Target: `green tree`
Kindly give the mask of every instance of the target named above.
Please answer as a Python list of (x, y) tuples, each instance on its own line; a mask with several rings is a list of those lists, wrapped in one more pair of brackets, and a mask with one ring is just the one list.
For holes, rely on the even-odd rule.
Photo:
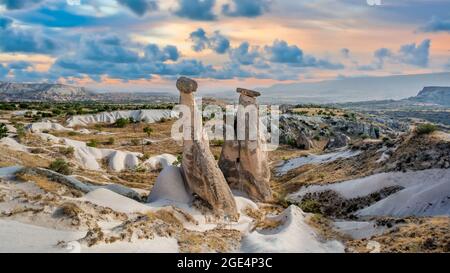
[(116, 120), (115, 125), (115, 126), (119, 128), (122, 128), (127, 127), (125, 126), (129, 124), (129, 119), (121, 118), (120, 118)]
[(147, 126), (143, 128), (144, 133), (146, 133), (149, 138), (153, 132), (153, 129), (151, 127)]
[(421, 124), (416, 127), (416, 133), (420, 135), (423, 135), (430, 134), (437, 130), (438, 129), (436, 125), (429, 123), (425, 123), (427, 124)]

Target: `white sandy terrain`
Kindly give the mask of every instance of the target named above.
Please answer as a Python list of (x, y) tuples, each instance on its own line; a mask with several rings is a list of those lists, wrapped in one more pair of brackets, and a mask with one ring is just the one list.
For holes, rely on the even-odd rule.
[(174, 202), (185, 204), (188, 204), (192, 201), (193, 197), (186, 187), (181, 175), (180, 168), (175, 166), (166, 166), (163, 170), (158, 177), (148, 197), (147, 202), (150, 203), (164, 200)]
[(115, 150), (113, 149), (105, 149), (90, 147), (84, 142), (65, 138), (59, 138), (49, 134), (41, 133), (36, 133), (43, 139), (58, 145), (69, 146), (74, 148), (74, 158), (80, 165), (82, 167), (89, 170), (101, 170), (101, 167), (98, 161), (106, 158), (108, 161), (108, 165), (109, 169), (118, 172), (127, 169), (135, 169), (139, 164), (139, 157), (143, 154), (131, 152)]
[(201, 212), (193, 207), (192, 208), (193, 195), (186, 187), (180, 173), (180, 168), (175, 166), (168, 166), (161, 172), (147, 199), (147, 205), (153, 210), (157, 210), (162, 208), (171, 206), (176, 207), (191, 215), (198, 223), (198, 225), (188, 222), (184, 223), (186, 229), (198, 231), (207, 231), (215, 228), (220, 224), (225, 224), (227, 228), (239, 230), (246, 233), (252, 226), (253, 219), (245, 215), (245, 209), (249, 207), (255, 209), (259, 207), (254, 202), (247, 198), (240, 196), (235, 196), (237, 207), (240, 212), (240, 219), (236, 222), (218, 223), (212, 215), (205, 215)]
[(36, 115), (38, 111), (36, 110), (20, 110), (12, 112), (12, 115), (15, 116), (23, 116), (28, 112), (32, 114), (32, 115)]
[[(79, 180), (74, 176), (69, 176), (63, 175), (47, 169), (37, 168), (35, 170), (42, 170), (46, 173), (50, 174), (54, 177), (65, 177), (58, 182), (67, 186), (81, 191), (86, 193), (100, 189), (106, 189), (113, 192), (126, 197), (131, 198), (135, 200), (139, 200), (142, 196), (134, 189), (118, 184), (92, 185), (88, 183), (85, 183)], [(15, 178), (15, 173), (23, 169), (23, 166), (12, 166), (10, 167), (6, 167), (0, 168), (0, 178), (11, 179)], [(25, 185), (28, 183), (19, 183), (17, 185)]]
[(139, 212), (144, 213), (148, 212), (152, 209), (145, 204), (136, 201), (130, 198), (123, 196), (108, 189), (103, 188), (99, 188), (88, 193), (84, 196), (80, 198), (80, 200), (87, 201), (91, 202), (100, 206), (107, 207), (112, 209), (118, 212), (129, 213), (135, 213)]
[(82, 248), (81, 252), (86, 253), (125, 253), (178, 253), (179, 249), (177, 240), (173, 238), (159, 237), (155, 237), (154, 239), (148, 240), (139, 240), (132, 242), (117, 242), (110, 244), (101, 244), (95, 245), (91, 247)]
[(49, 121), (44, 121), (40, 122), (32, 123), (26, 126), (26, 130), (30, 131), (32, 133), (36, 133), (40, 132), (53, 130), (54, 131), (73, 131), (73, 129), (71, 128), (67, 128), (58, 123), (53, 122)]
[(13, 126), (9, 124), (7, 124), (5, 125), (7, 130), (9, 131), (7, 132), (11, 134), (15, 134), (17, 133), (17, 129)]
[(24, 145), (19, 143), (14, 139), (10, 137), (6, 137), (1, 139), (0, 140), (0, 145), (5, 146), (10, 149), (15, 151), (28, 152), (28, 147), (24, 146)]
[[(172, 238), (168, 238), (156, 237), (150, 240), (140, 240), (132, 242), (117, 242), (110, 244), (100, 244), (89, 247), (78, 243), (75, 241), (82, 238), (86, 235), (86, 231), (68, 231), (46, 228), (28, 224), (21, 223), (16, 221), (0, 220), (0, 253), (81, 253), (92, 253), (121, 253), (125, 252), (130, 253), (171, 253), (178, 252), (178, 245), (176, 240)], [(69, 242), (69, 246), (57, 245), (60, 241)]]
[(177, 161), (177, 157), (173, 155), (169, 154), (160, 154), (162, 155), (155, 156), (148, 159), (142, 164), (147, 170), (152, 171), (160, 170), (172, 165), (173, 163)]
[(358, 155), (361, 153), (360, 151), (344, 150), (340, 151), (318, 155), (311, 154), (309, 155), (291, 159), (286, 161), (281, 166), (277, 168), (277, 175), (285, 175), (291, 170), (295, 169), (308, 164), (321, 164), (336, 161), (334, 160), (350, 158)]
[(12, 177), (15, 173), (23, 168), (24, 167), (18, 166), (13, 166), (9, 167), (6, 167), (0, 168), (0, 178), (7, 178)]
[(409, 216), (425, 216), (450, 215), (450, 169), (432, 169), (428, 170), (420, 171), (382, 173), (359, 179), (351, 180), (339, 183), (324, 185), (318, 185), (302, 188), (299, 192), (289, 195), (287, 199), (296, 200), (307, 193), (333, 190), (348, 199), (365, 196), (391, 186), (401, 186), (403, 189), (379, 201), (372, 205), (357, 212), (356, 214), (362, 216), (382, 216), (384, 215), (402, 217)]
[(116, 122), (120, 118), (132, 118), (136, 121), (140, 121), (148, 123), (153, 123), (159, 121), (164, 118), (165, 119), (170, 119), (179, 116), (171, 110), (166, 110), (152, 109), (150, 110), (132, 110), (126, 111), (104, 112), (98, 114), (92, 115), (79, 115), (70, 117), (67, 121), (67, 127), (82, 126), (86, 126), (90, 124), (100, 123), (104, 123), (111, 124)]
[(89, 130), (85, 128), (83, 128), (76, 131), (76, 132), (80, 134), (89, 134), (93, 133)]
[[(203, 212), (192, 206), (192, 195), (185, 189), (178, 167), (168, 166), (162, 172), (151, 194), (150, 203), (141, 203), (122, 195), (128, 188), (121, 186), (117, 189), (113, 189), (115, 185), (105, 186), (93, 186), (87, 185), (89, 192), (82, 197), (69, 199), (79, 204), (93, 204), (135, 217), (137, 213), (145, 213), (174, 207), (192, 216), (195, 221), (190, 221), (180, 217), (185, 229), (196, 231), (207, 231), (218, 227), (242, 231), (244, 238), (241, 251), (258, 252), (341, 252), (341, 244), (334, 242), (322, 243), (305, 221), (306, 215), (297, 207), (292, 206), (275, 218), (284, 223), (278, 228), (273, 230), (257, 231), (251, 232), (254, 223), (254, 219), (246, 215), (246, 208), (258, 209), (258, 205), (244, 196), (235, 196), (236, 203), (240, 214), (239, 222), (225, 222), (219, 221), (208, 213)], [(101, 243), (89, 248), (84, 244), (75, 242), (85, 236), (86, 230), (74, 231), (68, 230), (58, 222), (46, 223), (44, 218), (30, 218), (24, 213), (18, 218), (13, 220), (0, 220), (0, 251), (17, 252), (175, 252), (179, 251), (177, 241), (173, 238), (155, 238), (151, 240), (135, 240), (110, 244)], [(3, 180), (0, 189), (14, 191), (18, 194), (22, 191), (35, 195), (42, 192), (34, 183), (6, 181), (21, 167), (0, 168), (0, 176)], [(20, 205), (18, 200), (9, 199), (0, 203), (1, 211), (9, 211)], [(99, 224), (106, 233), (122, 223), (121, 222), (104, 220)], [(69, 248), (56, 244), (60, 241), (69, 242)], [(113, 192), (113, 190), (121, 192), (121, 194)]]
[(71, 241), (79, 239), (85, 236), (86, 232), (72, 231), (66, 231), (46, 228), (14, 221), (4, 220), (0, 219), (0, 252), (5, 253), (40, 253), (69, 252), (69, 251), (56, 245), (61, 241)]
[(343, 234), (350, 236), (352, 239), (356, 239), (369, 238), (375, 235), (382, 234), (386, 228), (377, 226), (375, 222), (369, 221), (337, 221), (333, 223), (337, 230)]
[(335, 253), (344, 252), (344, 246), (340, 243), (336, 241), (322, 242), (317, 235), (306, 222), (307, 216), (301, 209), (295, 206), (291, 206), (279, 215), (272, 218), (282, 221), (281, 225), (275, 229), (262, 231), (255, 231), (243, 237), (241, 248), (241, 252), (259, 253), (276, 252), (317, 253), (322, 253), (331, 252)]

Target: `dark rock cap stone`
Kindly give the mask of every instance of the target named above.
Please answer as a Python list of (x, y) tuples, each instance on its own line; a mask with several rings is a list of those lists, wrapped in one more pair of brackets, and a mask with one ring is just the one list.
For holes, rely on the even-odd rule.
[(237, 88), (237, 93), (241, 93), (239, 94), (244, 95), (251, 97), (257, 97), (261, 95), (261, 93), (256, 91), (251, 90), (242, 88)]
[(189, 93), (196, 92), (198, 85), (196, 81), (186, 77), (181, 77), (177, 80), (176, 85), (177, 89), (181, 92), (185, 93)]

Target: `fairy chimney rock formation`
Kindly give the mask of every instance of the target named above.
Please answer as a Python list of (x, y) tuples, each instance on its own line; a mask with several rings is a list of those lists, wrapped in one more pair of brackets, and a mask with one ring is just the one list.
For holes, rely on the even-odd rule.
[[(190, 139), (183, 139), (183, 153), (181, 166), (183, 178), (190, 189), (212, 207), (217, 216), (232, 220), (237, 220), (238, 216), (237, 207), (233, 196), (224, 176), (220, 170), (209, 148), (209, 143), (206, 135), (202, 131), (199, 138), (193, 138), (195, 129), (193, 128)], [(193, 93), (197, 90), (198, 86), (194, 80), (182, 77), (177, 80), (176, 86), (180, 92), (180, 104), (187, 106), (191, 109), (191, 119), (190, 126), (197, 124), (201, 124), (201, 117), (199, 114), (200, 120), (194, 120), (196, 116), (194, 115), (193, 111), (198, 111), (195, 102)]]
[(197, 91), (198, 86), (197, 82), (191, 79), (184, 77), (182, 77), (177, 80), (176, 85), (178, 90), (183, 93), (189, 94)]
[(242, 88), (237, 88), (237, 93), (241, 93), (240, 94), (248, 97), (255, 98), (261, 95), (261, 93), (256, 91), (251, 90)]
[[(245, 139), (237, 139), (236, 126), (245, 126), (245, 132), (251, 125), (247, 122), (250, 122), (250, 117), (243, 125), (236, 121), (235, 130), (235, 140), (225, 140), (223, 146), (222, 152), (219, 161), (219, 166), (231, 188), (245, 192), (252, 199), (258, 201), (270, 201), (272, 197), (272, 192), (270, 188), (270, 173), (268, 155), (264, 148), (267, 143), (259, 131), (259, 114), (256, 119), (257, 124), (256, 127), (258, 130), (256, 139), (248, 139), (250, 135), (246, 133)], [(245, 107), (252, 105), (257, 106), (256, 97), (260, 96), (259, 92), (242, 88), (238, 88), (236, 92), (240, 93), (239, 104)], [(239, 115), (242, 110), (237, 110)]]

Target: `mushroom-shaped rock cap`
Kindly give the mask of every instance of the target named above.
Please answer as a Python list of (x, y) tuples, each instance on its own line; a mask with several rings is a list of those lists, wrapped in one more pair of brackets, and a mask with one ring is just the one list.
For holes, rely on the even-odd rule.
[(237, 88), (237, 93), (241, 93), (239, 94), (251, 97), (257, 97), (261, 95), (261, 93), (256, 91), (251, 90), (242, 88)]
[(179, 91), (185, 93), (189, 93), (196, 92), (198, 85), (196, 81), (186, 77), (180, 77), (177, 81), (176, 86)]

